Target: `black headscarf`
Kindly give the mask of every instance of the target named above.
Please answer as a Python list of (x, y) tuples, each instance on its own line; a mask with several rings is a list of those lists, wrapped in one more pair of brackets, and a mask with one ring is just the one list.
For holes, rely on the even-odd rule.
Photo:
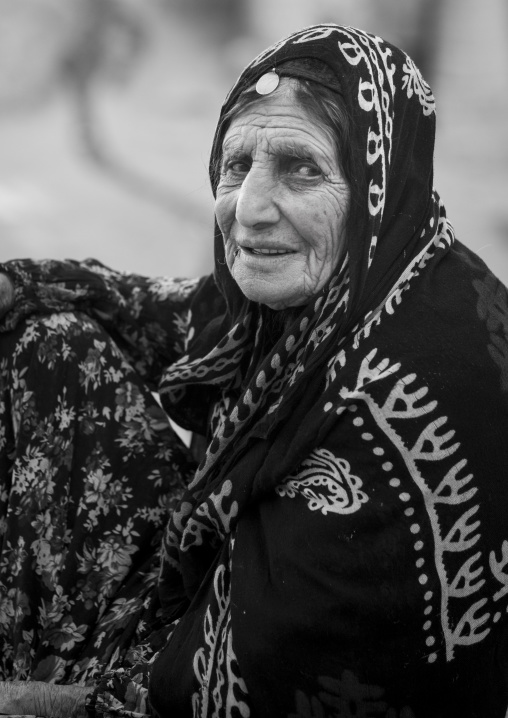
[[(168, 619), (183, 617), (154, 674), (153, 696), (170, 685), (171, 705), (184, 705), (194, 685), (193, 706), (222, 705), (235, 694), (241, 715), (248, 715), (246, 692), (258, 716), (385, 716), (389, 718), (500, 717), (507, 685), (493, 656), (505, 650), (507, 548), (505, 475), (508, 466), (506, 386), (501, 392), (508, 320), (506, 292), (478, 259), (458, 244), (433, 185), (435, 106), (430, 90), (409, 56), (381, 39), (350, 27), (320, 25), (297, 32), (265, 51), (246, 68), (224, 103), (212, 150), (211, 181), (215, 192), (226, 116), (240, 94), (266, 72), (296, 58), (318, 58), (333, 71), (352, 120), (351, 150), (365, 170), (365, 191), (351, 209), (346, 257), (324, 288), (298, 314), (267, 355), (259, 350), (265, 318), (263, 309), (244, 298), (226, 266), (222, 235), (215, 231), (216, 274), (196, 297), (193, 320), (197, 327), (186, 355), (167, 370), (160, 392), (169, 411), (193, 428), (199, 413), (209, 419), (212, 430), (206, 454), (166, 533), (159, 593)], [(220, 315), (207, 316), (207, 306), (217, 307), (217, 290), (224, 299)], [(226, 633), (219, 652), (218, 625)], [(488, 709), (476, 708), (488, 692)]]
[[(246, 463), (250, 477), (248, 493), (273, 489), (319, 442), (320, 435), (327, 430), (330, 419), (324, 411), (323, 376), (327, 362), (337, 354), (337, 349), (387, 296), (406, 269), (439, 231), (453, 235), (432, 184), (435, 116), (433, 95), (410, 58), (402, 51), (362, 31), (329, 24), (303, 29), (259, 55), (243, 72), (222, 107), (211, 154), (210, 177), (215, 195), (226, 124), (223, 120), (241, 93), (271, 68), (284, 74), (284, 63), (295, 58), (316, 58), (326, 63), (338, 79), (344, 101), (351, 116), (351, 149), (365, 169), (365, 195), (350, 208), (347, 255), (323, 290), (301, 312), (264, 361), (260, 357), (259, 344), (264, 317), (262, 308), (247, 300), (232, 277), (226, 263), (224, 241), (217, 224), (215, 230), (215, 282), (226, 303), (227, 311), (211, 320), (190, 345), (189, 353), (168, 370), (160, 391), (173, 414), (185, 426), (196, 428), (192, 418), (210, 397), (218, 401), (221, 418), (192, 488), (194, 502), (214, 491), (237, 466), (248, 445), (260, 439), (265, 441), (262, 460), (271, 466), (267, 477), (247, 458)], [(200, 322), (206, 303), (201, 296), (196, 299), (195, 315)], [(287, 439), (280, 443), (285, 435), (298, 437), (298, 443), (288, 450)]]

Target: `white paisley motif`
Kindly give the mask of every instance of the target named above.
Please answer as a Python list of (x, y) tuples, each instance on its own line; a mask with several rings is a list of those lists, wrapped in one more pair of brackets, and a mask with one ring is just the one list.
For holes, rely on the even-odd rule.
[(365, 492), (361, 490), (362, 482), (360, 478), (352, 474), (350, 464), (346, 460), (337, 457), (327, 449), (319, 448), (314, 450), (293, 475), (283, 484), (276, 488), (277, 493), (282, 497), (294, 498), (298, 492), (307, 499), (309, 509), (313, 511), (319, 510), (324, 516), (329, 513), (342, 514), (350, 514), (359, 510), (362, 504), (369, 500)]
[(430, 88), (423, 78), (419, 70), (411, 59), (407, 57), (403, 67), (404, 76), (402, 82), (403, 89), (406, 89), (408, 98), (412, 97), (413, 93), (417, 95), (423, 110), (424, 115), (428, 116), (435, 112), (435, 101)]

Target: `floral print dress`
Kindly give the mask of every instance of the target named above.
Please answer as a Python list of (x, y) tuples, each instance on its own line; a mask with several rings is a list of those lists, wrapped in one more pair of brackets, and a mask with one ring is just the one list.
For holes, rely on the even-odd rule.
[[(157, 594), (160, 536), (169, 514), (194, 472), (195, 462), (170, 425), (153, 393), (161, 367), (182, 348), (189, 301), (198, 283), (154, 280), (116, 274), (94, 263), (19, 262), (3, 267), (13, 277), (16, 287), (16, 308), (3, 320), (0, 347), (0, 677), (63, 682), (91, 682), (104, 667), (119, 665), (143, 637), (159, 627)], [(133, 661), (143, 656), (142, 647), (133, 652)], [(94, 311), (108, 330), (93, 318)]]

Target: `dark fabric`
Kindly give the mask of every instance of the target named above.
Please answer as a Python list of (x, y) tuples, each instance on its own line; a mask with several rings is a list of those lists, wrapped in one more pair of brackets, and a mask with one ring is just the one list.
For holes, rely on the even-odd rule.
[(122, 661), (143, 636), (158, 628), (168, 633), (158, 621), (157, 580), (162, 529), (195, 469), (195, 464), (150, 391), (103, 328), (83, 314), (61, 312), (26, 319), (10, 332), (0, 334), (0, 674), (3, 679), (27, 679), (64, 682), (89, 681), (108, 664)]
[[(161, 394), (167, 406), (189, 404), (196, 386), (214, 387), (218, 399), (208, 451), (166, 532), (159, 593), (169, 621), (191, 604), (153, 670), (151, 701), (158, 715), (210, 715), (224, 705), (243, 715), (359, 716), (504, 716), (508, 698), (498, 656), (505, 654), (507, 533), (505, 473), (508, 455), (503, 439), (508, 421), (506, 394), (502, 389), (506, 324), (506, 293), (479, 260), (458, 244), (432, 183), (435, 111), (432, 93), (407, 55), (362, 31), (329, 25), (302, 30), (261, 54), (245, 71), (222, 107), (224, 116), (240, 92), (268, 70), (296, 57), (319, 57), (337, 74), (353, 123), (352, 145), (365, 167), (368, 188), (354, 211), (353, 231), (347, 239), (348, 256), (321, 294), (308, 304), (265, 359), (259, 349), (263, 311), (244, 299), (225, 265), (222, 238), (216, 227), (216, 281), (226, 300), (228, 312), (215, 323), (210, 346), (195, 345), (161, 377)], [(211, 161), (212, 185), (226, 127), (219, 121)]]
[[(251, 86), (261, 74), (293, 57), (319, 57), (335, 72), (353, 120), (353, 148), (364, 165), (368, 183), (353, 217), (347, 258), (322, 292), (305, 307), (266, 357), (262, 337), (267, 312), (244, 299), (225, 266), (221, 237), (216, 229), (216, 275), (179, 290), (172, 286), (169, 306), (161, 299), (167, 294), (142, 278), (122, 277), (99, 266), (51, 265), (57, 286), (27, 282), (19, 294), (33, 294), (33, 307), (45, 295), (55, 308), (77, 303), (117, 333), (126, 353), (133, 352), (142, 376), (155, 377), (165, 409), (190, 427), (208, 427), (208, 451), (168, 524), (163, 541), (159, 595), (170, 640), (150, 647), (139, 675), (150, 675), (150, 708), (156, 716), (350, 718), (504, 718), (508, 702), (508, 541), (506, 472), (508, 464), (508, 293), (478, 258), (457, 242), (438, 196), (431, 190), (435, 108), (431, 92), (408, 57), (383, 41), (351, 28), (324, 25), (301, 31), (266, 51), (247, 68), (224, 105), (223, 116), (243, 88)], [(96, 701), (114, 716), (143, 705), (122, 672), (107, 675)], [(219, 123), (211, 161), (212, 180), (225, 128)], [(155, 304), (140, 299), (135, 282)]]

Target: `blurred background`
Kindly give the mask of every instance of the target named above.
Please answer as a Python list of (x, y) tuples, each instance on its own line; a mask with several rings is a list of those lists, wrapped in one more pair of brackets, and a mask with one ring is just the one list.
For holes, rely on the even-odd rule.
[(208, 155), (221, 102), (240, 71), (255, 54), (290, 31), (324, 20), (357, 26), (385, 37), (411, 54), (434, 90), (439, 108), (435, 182), (460, 239), (476, 251), (502, 280), (508, 284), (508, 4), (505, 0), (0, 0), (0, 261), (16, 257), (97, 258), (114, 268), (151, 275), (194, 276), (212, 270), (212, 202), (207, 173)]

